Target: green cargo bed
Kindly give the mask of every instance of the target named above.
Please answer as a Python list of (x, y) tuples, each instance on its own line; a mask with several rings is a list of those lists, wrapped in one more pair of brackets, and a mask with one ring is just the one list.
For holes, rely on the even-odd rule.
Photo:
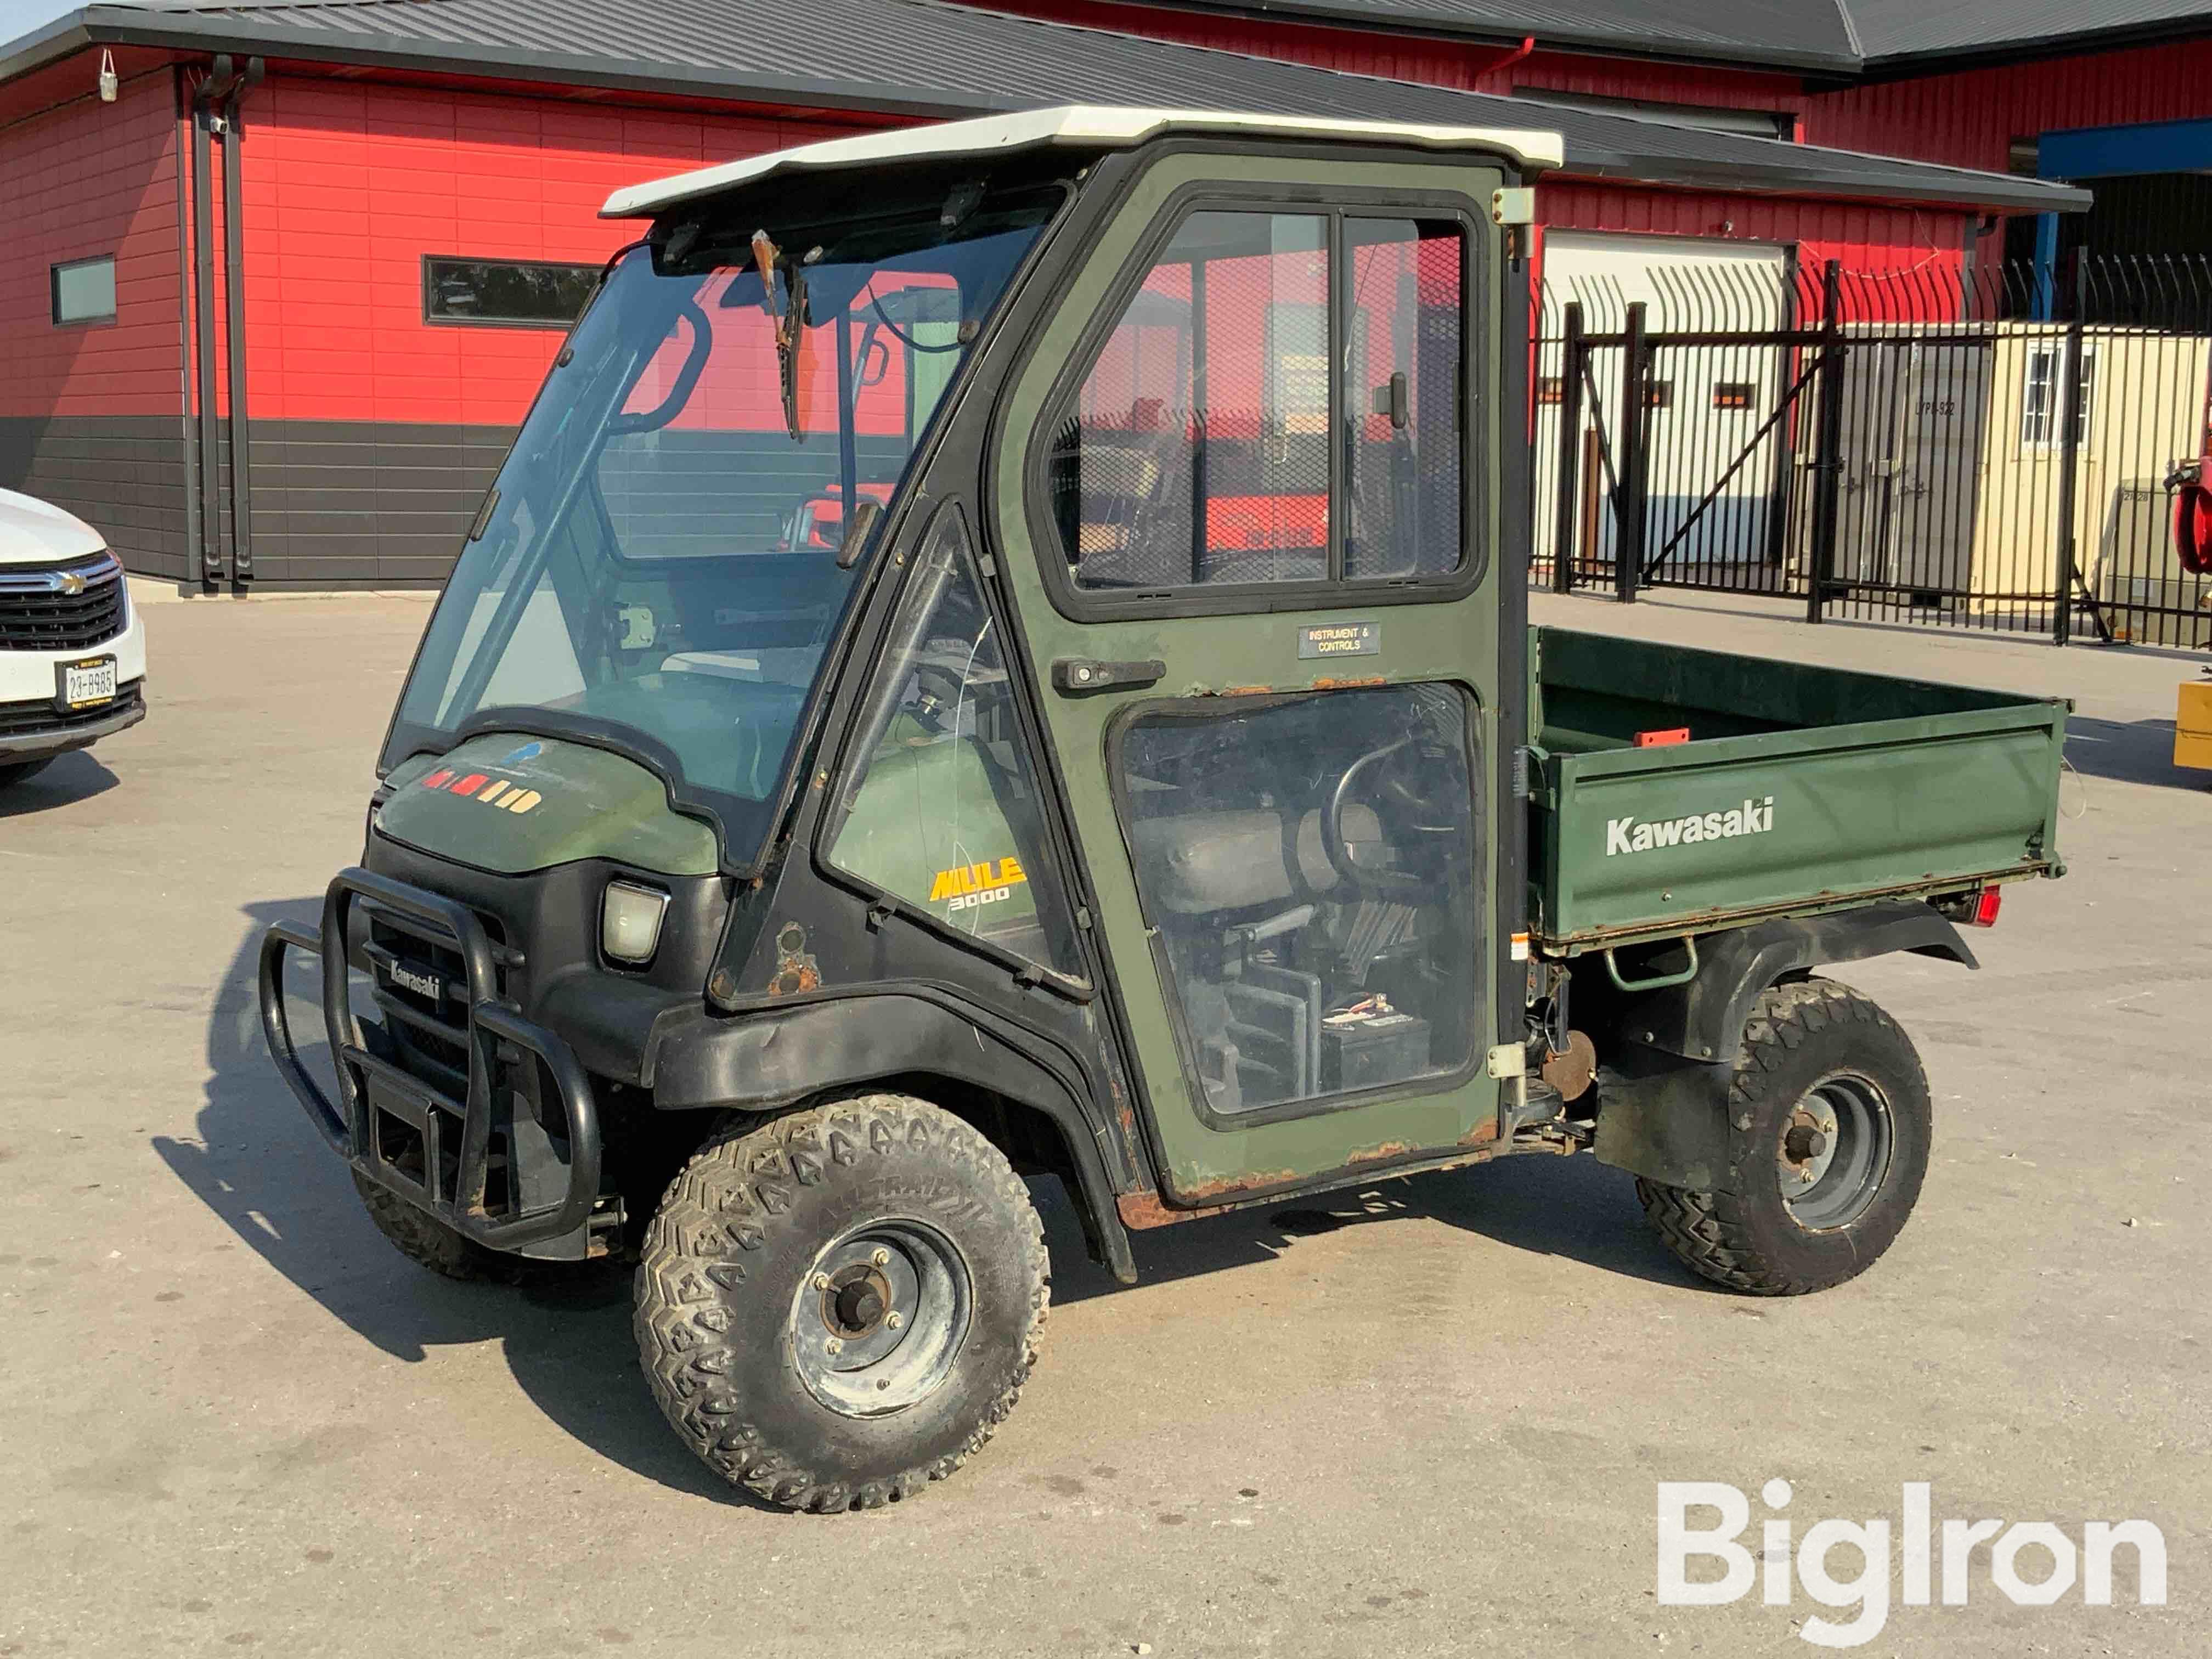
[[(1540, 627), (1531, 630), (1532, 808), (1529, 867), (1537, 942), (1561, 954), (1737, 926), (1765, 916), (1834, 909), (1881, 897), (1963, 892), (1989, 881), (2063, 872), (2055, 846), (2066, 702)], [(1687, 727), (1689, 741), (1638, 747), (1638, 736)]]

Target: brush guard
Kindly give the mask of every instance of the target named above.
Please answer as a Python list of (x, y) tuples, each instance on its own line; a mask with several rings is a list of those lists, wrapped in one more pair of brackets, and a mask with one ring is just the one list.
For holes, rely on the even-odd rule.
[[(319, 931), (279, 921), (265, 933), (258, 959), (260, 1019), (272, 1059), (320, 1134), (358, 1174), (404, 1199), (474, 1242), (492, 1249), (557, 1257), (586, 1255), (599, 1193), (602, 1143), (591, 1079), (566, 1041), (522, 1017), (501, 995), (501, 970), (521, 969), (522, 953), (492, 939), (477, 914), (453, 900), (359, 868), (347, 868), (330, 882)], [(390, 932), (459, 957), (465, 988), (433, 973), (432, 1013), (407, 1001), (394, 971), (420, 973), (373, 939), (364, 951), (388, 1050), (392, 1022), (466, 1052), (466, 1073), (425, 1060), (412, 1070), (374, 1050), (354, 1010), (348, 959), (349, 925), (362, 903)], [(286, 954), (296, 949), (319, 959), (321, 1001), (339, 1096), (334, 1103), (302, 1063), (289, 1028), (283, 979)], [(495, 1168), (502, 1177), (498, 1203), (489, 1203)], [(465, 1003), (459, 1019), (443, 1017), (453, 1001)], [(419, 1171), (393, 1159), (416, 1152)]]

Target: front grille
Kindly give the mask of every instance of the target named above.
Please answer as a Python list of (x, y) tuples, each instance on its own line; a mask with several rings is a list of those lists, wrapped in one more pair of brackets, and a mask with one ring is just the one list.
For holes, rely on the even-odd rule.
[(111, 555), (103, 553), (92, 557), (36, 568), (0, 567), (0, 650), (82, 651), (117, 637), (125, 629), (125, 586), (120, 565)]
[[(444, 930), (370, 902), (364, 903), (367, 952), (381, 1021), (369, 1039), (373, 1052), (459, 1108), (470, 1097), (471, 1044), (467, 972), (462, 954)], [(388, 1109), (373, 1083), (368, 1096), (380, 1158), (434, 1195), (450, 1202), (455, 1196), (464, 1121), (453, 1110), (430, 1106), (439, 1122), (435, 1136)], [(490, 1085), (494, 1108), (483, 1203), (487, 1214), (501, 1216), (514, 1208), (509, 1151), (516, 1115), (533, 1118), (542, 1115), (536, 1065), (503, 1057), (495, 1060)], [(518, 995), (519, 957), (506, 948), (503, 930), (495, 917), (477, 913), (497, 957), (494, 995), (504, 999)], [(418, 987), (434, 980), (435, 994)]]
[(94, 726), (141, 706), (141, 687), (135, 682), (121, 688), (112, 702), (66, 713), (58, 712), (52, 700), (0, 704), (0, 738), (61, 733)]

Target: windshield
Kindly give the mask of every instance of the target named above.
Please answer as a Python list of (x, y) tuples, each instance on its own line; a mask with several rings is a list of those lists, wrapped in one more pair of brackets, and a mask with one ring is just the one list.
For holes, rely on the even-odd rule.
[(433, 617), (396, 717), (384, 762), (445, 746), (473, 715), (480, 730), (510, 709), (583, 721), (631, 743), (722, 817), (726, 848), (738, 858), (759, 844), (805, 704), (872, 536), (957, 369), (1061, 194), (1033, 190), (994, 197), (970, 186), (907, 211), (876, 208), (837, 222), (682, 222), (620, 257), (563, 350), (507, 461)]

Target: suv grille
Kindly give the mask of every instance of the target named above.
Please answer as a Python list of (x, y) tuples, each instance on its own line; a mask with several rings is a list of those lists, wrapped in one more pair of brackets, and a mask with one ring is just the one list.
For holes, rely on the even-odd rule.
[(125, 626), (125, 583), (120, 564), (110, 553), (40, 568), (0, 567), (0, 650), (75, 652), (90, 647), (121, 635)]

